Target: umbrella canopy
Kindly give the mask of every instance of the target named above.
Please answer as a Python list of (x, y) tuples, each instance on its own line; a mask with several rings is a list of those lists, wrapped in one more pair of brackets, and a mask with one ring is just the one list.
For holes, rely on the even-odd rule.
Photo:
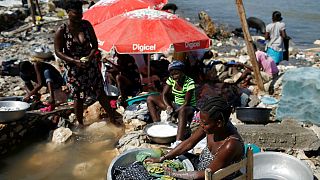
[(100, 48), (109, 52), (113, 48), (120, 53), (136, 54), (139, 53), (154, 53), (167, 52), (173, 44), (175, 52), (180, 52), (208, 48), (210, 44), (210, 40), (204, 32), (187, 21), (173, 14), (162, 11), (147, 9), (141, 9), (122, 14), (112, 18), (94, 27), (98, 40)]
[(161, 7), (167, 3), (167, 0), (101, 0), (98, 2), (83, 14), (83, 18), (91, 22), (92, 25), (94, 26), (110, 18), (123, 13), (138, 9), (149, 8), (157, 9), (161, 9)]

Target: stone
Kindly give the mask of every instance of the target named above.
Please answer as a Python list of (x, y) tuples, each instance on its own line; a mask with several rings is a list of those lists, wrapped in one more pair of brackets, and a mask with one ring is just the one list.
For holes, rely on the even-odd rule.
[(315, 41), (314, 42), (315, 45), (320, 45), (320, 40), (317, 40)]
[(67, 141), (71, 136), (72, 135), (72, 131), (68, 128), (61, 127), (57, 129), (53, 132), (52, 142), (59, 143), (63, 143)]
[(265, 125), (235, 125), (246, 143), (252, 143), (257, 145), (262, 148), (270, 150), (279, 150), (296, 149), (300, 149), (306, 151), (317, 151), (320, 147), (320, 140), (314, 132), (309, 128), (305, 128), (293, 120), (285, 120), (280, 124), (276, 123), (272, 123)]
[(201, 11), (198, 13), (200, 22), (199, 24), (200, 28), (202, 28), (204, 30), (208, 37), (212, 38), (213, 37), (216, 35), (217, 31), (215, 26), (214, 23), (209, 15), (204, 11)]

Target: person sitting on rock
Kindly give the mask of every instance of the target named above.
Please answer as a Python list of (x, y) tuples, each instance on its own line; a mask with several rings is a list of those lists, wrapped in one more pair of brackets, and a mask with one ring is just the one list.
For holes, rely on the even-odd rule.
[[(28, 93), (23, 99), (23, 101), (29, 101), (31, 97), (38, 94), (38, 92), (44, 85), (48, 88), (50, 95), (48, 102), (50, 110), (49, 111), (54, 109), (55, 105), (55, 95), (54, 91), (57, 90), (61, 90), (64, 81), (60, 73), (55, 67), (50, 64), (43, 62), (37, 61), (39, 62), (34, 62), (33, 64), (29, 61), (22, 61), (19, 65), (20, 76), (24, 82)], [(37, 83), (35, 84), (37, 85), (33, 86), (32, 82)]]
[(117, 86), (120, 92), (120, 95), (119, 100), (121, 105), (125, 107), (127, 106), (126, 101), (128, 98), (128, 96), (134, 96), (138, 95), (142, 88), (141, 83), (141, 79), (139, 71), (137, 66), (133, 57), (128, 54), (116, 54), (117, 58), (117, 64), (113, 63), (114, 62), (109, 61), (112, 65), (112, 69), (108, 70), (112, 75), (116, 81)]
[[(232, 124), (229, 120), (232, 109), (224, 98), (217, 96), (208, 98), (204, 105), (200, 111), (200, 126), (191, 136), (191, 137), (182, 142), (177, 146), (166, 154), (158, 158), (149, 158), (145, 160), (146, 163), (150, 162), (157, 163), (162, 162), (165, 160), (173, 159), (177, 156), (184, 154), (195, 147), (197, 143), (206, 137), (206, 146), (201, 152), (200, 156), (192, 155), (195, 156), (191, 158), (191, 154), (186, 154), (186, 157), (190, 155), (190, 159), (194, 160), (193, 165), (196, 169), (193, 171), (173, 171), (169, 168), (165, 168), (165, 174), (178, 179), (205, 179), (205, 169), (210, 168), (213, 173), (234, 163), (241, 161), (244, 156), (244, 143), (236, 128)], [(227, 176), (228, 179), (233, 179), (241, 175), (240, 171)]]
[[(170, 63), (168, 69), (170, 73), (170, 77), (167, 79), (166, 84), (163, 89), (162, 95), (153, 95), (148, 97), (147, 100), (148, 109), (151, 115), (153, 121), (156, 122), (160, 121), (160, 117), (157, 111), (159, 109), (166, 110), (168, 114), (175, 113), (178, 115), (178, 130), (176, 138), (176, 142), (172, 145), (174, 146), (180, 142), (185, 139), (187, 132), (187, 124), (191, 122), (196, 107), (195, 84), (194, 80), (184, 74), (184, 63), (175, 59), (174, 61)], [(172, 94), (174, 97), (174, 102), (170, 101)]]

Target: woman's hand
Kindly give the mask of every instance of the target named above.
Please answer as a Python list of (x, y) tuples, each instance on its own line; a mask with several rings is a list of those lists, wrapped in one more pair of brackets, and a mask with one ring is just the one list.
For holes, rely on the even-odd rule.
[(86, 68), (87, 66), (87, 64), (86, 63), (81, 61), (82, 60), (75, 60), (75, 65), (79, 68)]
[(167, 106), (166, 111), (167, 114), (171, 115), (173, 112), (173, 108), (171, 106)]
[(148, 158), (143, 161), (146, 163), (158, 163), (162, 162), (161, 159), (162, 158)]

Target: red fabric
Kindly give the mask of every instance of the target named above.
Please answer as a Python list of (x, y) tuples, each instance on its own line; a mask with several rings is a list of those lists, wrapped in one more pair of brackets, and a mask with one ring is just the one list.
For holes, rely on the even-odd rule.
[(101, 23), (110, 18), (123, 13), (138, 9), (148, 8), (161, 9), (163, 5), (167, 4), (167, 0), (101, 0), (98, 2), (83, 14), (83, 18), (91, 22), (92, 25), (94, 26)]
[(159, 53), (168, 51), (170, 46), (173, 45), (176, 52), (188, 51), (192, 50), (208, 48), (210, 45), (210, 40), (204, 32), (187, 21), (173, 14), (151, 9), (140, 9), (116, 16), (94, 27), (98, 40), (100, 48), (109, 51), (114, 48), (120, 53), (138, 54), (139, 53)]

